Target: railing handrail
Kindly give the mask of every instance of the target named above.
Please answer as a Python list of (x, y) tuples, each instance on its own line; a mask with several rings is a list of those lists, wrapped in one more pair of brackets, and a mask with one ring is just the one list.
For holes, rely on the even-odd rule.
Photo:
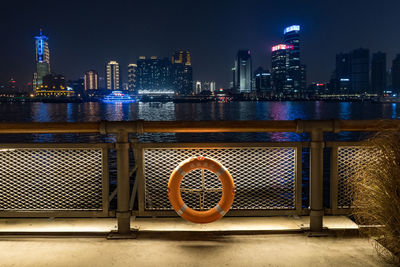
[(145, 133), (165, 133), (222, 132), (295, 132), (299, 133), (306, 132), (310, 132), (314, 130), (320, 130), (324, 132), (363, 131), (371, 132), (378, 131), (387, 131), (400, 129), (400, 120), (382, 120), (289, 120), (229, 121), (145, 121), (141, 120), (129, 121), (111, 121), (89, 122), (8, 122), (0, 123), (0, 134), (18, 134), (41, 133), (88, 133), (111, 134), (117, 134), (121, 132), (136, 133), (140, 134)]

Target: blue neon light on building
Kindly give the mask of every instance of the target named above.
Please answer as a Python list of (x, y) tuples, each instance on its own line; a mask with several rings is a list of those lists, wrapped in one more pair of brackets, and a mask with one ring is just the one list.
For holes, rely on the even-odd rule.
[(294, 25), (290, 26), (284, 29), (284, 34), (285, 34), (292, 31), (300, 31), (300, 25)]
[(44, 62), (45, 60), (44, 56), (45, 50), (45, 46), (48, 39), (45, 35), (42, 34), (42, 30), (40, 30), (40, 34), (39, 36), (35, 36), (36, 42), (37, 62)]

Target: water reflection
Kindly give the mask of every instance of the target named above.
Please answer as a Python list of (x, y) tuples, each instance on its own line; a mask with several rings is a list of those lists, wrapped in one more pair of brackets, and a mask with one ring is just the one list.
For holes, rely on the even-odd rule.
[[(99, 120), (122, 121), (141, 119), (151, 121), (200, 120), (288, 120), (301, 119), (305, 120), (312, 119), (376, 119), (381, 118), (398, 119), (398, 104), (381, 104), (361, 102), (299, 102), (241, 102), (219, 103), (215, 102), (205, 103), (137, 103), (123, 104), (119, 103), (109, 104), (90, 102), (92, 103), (71, 103), (63, 104), (31, 102), (33, 103), (0, 103), (0, 122), (24, 122), (28, 121), (47, 122), (101, 121)], [(307, 134), (283, 133), (219, 133), (199, 134), (147, 134), (140, 137), (140, 141), (151, 142), (177, 141), (182, 142), (201, 142), (208, 141), (212, 142), (263, 141), (295, 141), (307, 139)], [(7, 136), (1, 135), (0, 142), (20, 141), (58, 142), (88, 140), (92, 142), (102, 142), (105, 137), (90, 135), (19, 135)], [(337, 135), (328, 135), (329, 139), (344, 140), (357, 139), (363, 137), (356, 133), (341, 133)]]
[(397, 117), (397, 113), (396, 106), (397, 108), (397, 103), (392, 103), (392, 119), (396, 119)]
[(350, 119), (351, 113), (350, 106), (351, 108), (351, 103), (347, 102), (341, 102), (339, 105), (339, 117), (344, 120), (346, 120)]

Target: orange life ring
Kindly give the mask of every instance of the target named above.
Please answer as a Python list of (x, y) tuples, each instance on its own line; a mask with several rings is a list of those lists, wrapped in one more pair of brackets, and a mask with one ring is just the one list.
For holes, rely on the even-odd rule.
[[(195, 223), (209, 223), (217, 220), (223, 217), (229, 210), (233, 203), (235, 191), (234, 183), (229, 171), (218, 162), (212, 159), (204, 157), (198, 157), (196, 158), (190, 158), (182, 162), (179, 166), (175, 168), (170, 177), (168, 185), (168, 194), (170, 202), (173, 208), (182, 218)], [(184, 176), (191, 171), (196, 169), (205, 169), (210, 171), (217, 175), (222, 184), (222, 196), (218, 204), (213, 208), (206, 211), (197, 211), (190, 208), (183, 202), (181, 195), (180, 186)]]

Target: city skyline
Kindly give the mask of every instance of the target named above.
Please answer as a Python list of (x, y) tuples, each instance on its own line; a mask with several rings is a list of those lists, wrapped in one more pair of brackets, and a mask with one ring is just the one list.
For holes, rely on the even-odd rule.
[[(5, 4), (6, 15), (0, 19), (3, 26), (0, 30), (14, 42), (2, 43), (0, 55), (4, 60), (0, 67), (0, 80), (5, 81), (12, 77), (19, 82), (29, 82), (34, 69), (31, 43), (26, 41), (36, 35), (39, 28), (43, 28), (49, 40), (52, 51), (52, 69), (71, 79), (76, 79), (89, 69), (96, 69), (100, 74), (106, 61), (117, 60), (123, 68), (141, 56), (162, 56), (176, 50), (190, 50), (193, 56), (194, 80), (215, 80), (218, 87), (226, 87), (231, 79), (232, 59), (239, 49), (247, 48), (252, 52), (253, 70), (260, 66), (268, 69), (271, 56), (268, 52), (271, 47), (281, 40), (282, 29), (294, 23), (302, 26), (301, 46), (303, 62), (307, 65), (309, 81), (328, 81), (335, 64), (335, 54), (363, 47), (369, 49), (371, 53), (382, 51), (387, 54), (388, 65), (399, 51), (400, 38), (394, 34), (396, 27), (392, 22), (400, 5), (398, 1), (382, 4), (362, 1), (321, 3), (314, 1), (299, 4), (291, 0), (284, 4), (269, 2), (250, 1), (246, 6), (235, 1), (213, 3), (205, 1), (184, 6), (182, 0), (167, 4), (160, 1), (151, 1), (147, 3), (119, 1), (112, 6), (103, 1), (96, 1), (97, 15), (92, 13), (84, 15), (88, 8), (88, 3), (72, 3), (62, 8), (56, 3), (45, 1), (31, 3), (27, 1), (18, 1)], [(117, 10), (116, 22), (100, 19), (105, 15)], [(231, 20), (233, 12), (241, 9), (244, 14), (241, 19)], [(155, 23), (150, 20), (151, 14), (156, 14), (164, 24)], [(18, 11), (19, 16), (31, 21), (29, 25), (13, 16)], [(111, 27), (115, 28), (112, 37), (106, 37)], [(376, 21), (368, 18), (385, 13)], [(123, 82), (127, 82), (127, 73), (123, 73)], [(174, 14), (183, 14), (180, 19), (174, 18)], [(40, 8), (46, 16), (38, 16)], [(129, 16), (129, 10), (137, 10)], [(60, 7), (63, 12), (55, 12)], [(207, 14), (207, 20), (201, 15)], [(63, 23), (67, 18), (70, 23)]]
[[(381, 95), (385, 93), (399, 94), (398, 70), (397, 61), (400, 55), (399, 53), (392, 62), (392, 67), (388, 72), (387, 67), (386, 54), (379, 51), (373, 54), (371, 59), (369, 49), (358, 48), (346, 53), (341, 52), (336, 54), (336, 64), (329, 81), (324, 83), (311, 82), (307, 88), (306, 65), (302, 63), (300, 55), (300, 25), (292, 25), (284, 28), (282, 39), (283, 43), (274, 45), (271, 49), (271, 70), (263, 69), (261, 65), (253, 72), (251, 54), (250, 50), (239, 50), (234, 61), (233, 78), (229, 87), (225, 87), (230, 93), (239, 94), (252, 94), (251, 99), (256, 95), (263, 97), (279, 97), (283, 96), (296, 97), (305, 97), (316, 94), (362, 94), (369, 93)], [(109, 61), (106, 65), (105, 76), (105, 87), (100, 86), (98, 72), (94, 70), (85, 71), (84, 76), (76, 80), (70, 80), (66, 83), (59, 84), (60, 76), (64, 82), (66, 76), (50, 72), (50, 56), (48, 38), (40, 28), (39, 35), (34, 37), (35, 41), (35, 58), (37, 69), (33, 74), (33, 80), (30, 91), (36, 96), (73, 95), (72, 90), (80, 97), (83, 91), (103, 89), (112, 90), (127, 90), (137, 94), (165, 94), (192, 95), (198, 91), (198, 81), (193, 84), (192, 56), (189, 50), (184, 50), (175, 51), (171, 57), (160, 58), (156, 56), (146, 57), (141, 55), (135, 63), (128, 64), (127, 68), (128, 78), (127, 82), (122, 82), (119, 64), (116, 60)], [(18, 85), (12, 77), (9, 81), (8, 89), (15, 89)], [(86, 76), (90, 72), (97, 77), (90, 78)], [(66, 92), (51, 91), (57, 89)], [(71, 86), (67, 88), (67, 84)]]

